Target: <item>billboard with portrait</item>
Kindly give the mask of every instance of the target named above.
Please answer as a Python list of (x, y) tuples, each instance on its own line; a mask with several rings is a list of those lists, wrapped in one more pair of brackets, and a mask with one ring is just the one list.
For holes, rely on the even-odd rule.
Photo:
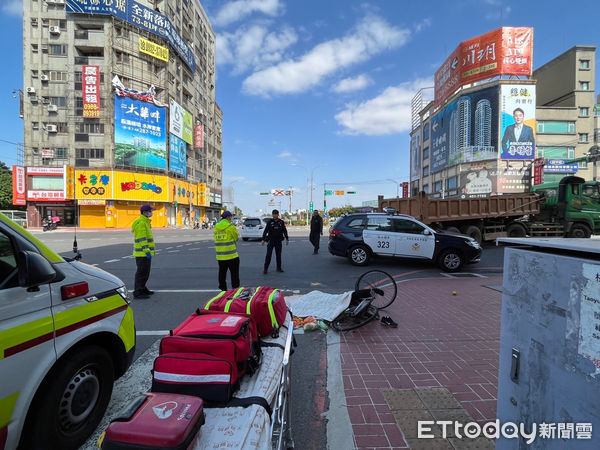
[(421, 129), (415, 131), (410, 140), (410, 180), (415, 181), (420, 179), (422, 154), (421, 149)]
[(115, 166), (140, 167), (152, 169), (166, 170), (167, 166), (166, 107), (156, 107), (153, 103), (144, 102), (127, 97), (120, 97), (115, 94)]
[(502, 85), (500, 94), (501, 108), (500, 126), (501, 130), (501, 159), (510, 159), (533, 160), (535, 156), (535, 139), (536, 123), (535, 116), (536, 110), (535, 85)]
[(459, 192), (462, 198), (480, 198), (487, 197), (496, 193), (497, 189), (496, 162), (491, 163), (476, 163), (465, 165), (461, 169), (459, 180)]
[(170, 134), (169, 139), (170, 143), (169, 148), (169, 171), (176, 174), (181, 175), (184, 177), (186, 176), (186, 143), (173, 134)]
[(498, 137), (497, 131), (498, 123), (498, 107), (499, 87), (495, 86), (460, 96), (432, 118), (431, 124), (430, 171), (434, 173), (456, 164), (497, 159)]

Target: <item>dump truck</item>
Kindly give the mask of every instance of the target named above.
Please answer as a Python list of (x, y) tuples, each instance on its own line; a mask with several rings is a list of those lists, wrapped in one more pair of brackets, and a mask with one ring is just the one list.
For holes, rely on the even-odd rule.
[(558, 182), (541, 184), (533, 188), (533, 192), (515, 194), (495, 195), (485, 198), (461, 198), (431, 199), (423, 192), (414, 197), (385, 199), (380, 195), (378, 199), (379, 211), (388, 212), (393, 209), (398, 213), (412, 216), (426, 224), (442, 229), (467, 235), (480, 242), (501, 237), (523, 237), (527, 236), (588, 238), (593, 234), (600, 234), (600, 183), (575, 176), (566, 176)]

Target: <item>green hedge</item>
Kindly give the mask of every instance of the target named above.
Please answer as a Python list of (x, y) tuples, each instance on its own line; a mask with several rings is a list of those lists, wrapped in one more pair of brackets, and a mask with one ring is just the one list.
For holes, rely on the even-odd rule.
[(292, 221), (292, 225), (295, 226), (301, 226), (306, 225), (306, 221), (302, 221), (294, 220), (296, 221)]

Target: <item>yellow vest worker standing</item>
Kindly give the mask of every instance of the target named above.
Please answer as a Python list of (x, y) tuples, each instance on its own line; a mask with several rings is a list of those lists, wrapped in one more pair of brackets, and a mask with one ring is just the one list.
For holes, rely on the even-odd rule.
[(226, 276), (228, 270), (230, 271), (232, 288), (236, 288), (240, 286), (239, 271), (239, 266), (240, 262), (236, 247), (236, 243), (238, 239), (238, 235), (236, 227), (229, 221), (233, 214), (229, 211), (225, 211), (221, 216), (222, 220), (215, 225), (214, 232), (214, 239), (216, 251), (216, 257), (219, 267), (218, 277), (219, 289), (223, 291), (227, 290)]
[(143, 299), (147, 298), (154, 293), (146, 287), (146, 283), (149, 277), (151, 268), (151, 260), (155, 253), (155, 246), (151, 226), (151, 219), (154, 208), (147, 204), (140, 207), (141, 216), (132, 223), (132, 231), (134, 234), (133, 256), (135, 257), (137, 268), (135, 278), (134, 298)]

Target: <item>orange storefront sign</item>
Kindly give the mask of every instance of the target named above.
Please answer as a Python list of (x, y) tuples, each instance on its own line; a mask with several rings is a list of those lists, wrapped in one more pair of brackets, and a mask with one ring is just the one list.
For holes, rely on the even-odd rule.
[(531, 76), (532, 72), (533, 38), (533, 27), (503, 27), (477, 37), (462, 42), (435, 73), (435, 107), (439, 105), (458, 88), (466, 84), (502, 75), (510, 75)]
[(25, 171), (25, 167), (13, 165), (12, 175), (13, 181), (13, 205), (26, 205), (26, 190)]
[(172, 203), (177, 202), (180, 204), (192, 204), (195, 196), (195, 186), (188, 182), (177, 179), (169, 178), (169, 201)]
[(168, 201), (168, 180), (167, 176), (114, 171), (114, 191), (113, 199), (120, 200), (147, 201), (151, 202), (155, 201), (162, 202)]
[(197, 187), (197, 195), (194, 204), (198, 206), (207, 206), (206, 203), (206, 197), (207, 199), (206, 192), (207, 188), (205, 183), (199, 183)]
[(113, 172), (109, 170), (77, 170), (75, 176), (75, 198), (77, 199), (104, 200), (113, 198)]

